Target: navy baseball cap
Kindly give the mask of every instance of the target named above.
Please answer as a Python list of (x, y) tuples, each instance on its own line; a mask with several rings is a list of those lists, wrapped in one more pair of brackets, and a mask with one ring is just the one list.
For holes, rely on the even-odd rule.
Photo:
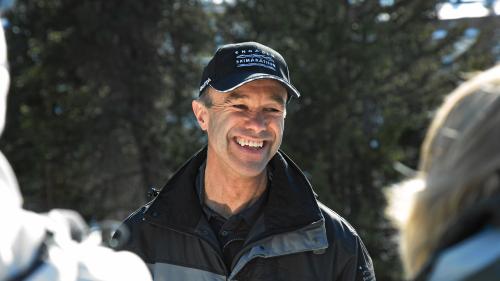
[(204, 69), (200, 83), (199, 96), (209, 86), (221, 92), (229, 92), (242, 85), (251, 81), (259, 79), (273, 79), (279, 81), (286, 87), (288, 94), (288, 100), (292, 97), (300, 97), (298, 90), (291, 84), (288, 67), (283, 57), (276, 51), (266, 46), (256, 42), (246, 42), (242, 43), (222, 45), (217, 51)]

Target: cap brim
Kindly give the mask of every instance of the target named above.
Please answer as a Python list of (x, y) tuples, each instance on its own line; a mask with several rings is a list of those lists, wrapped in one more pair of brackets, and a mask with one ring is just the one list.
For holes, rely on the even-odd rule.
[(226, 77), (227, 78), (217, 81), (212, 81), (207, 83), (216, 90), (220, 92), (230, 92), (246, 83), (256, 80), (261, 79), (272, 79), (281, 82), (285, 86), (290, 97), (292, 96), (297, 98), (301, 97), (299, 91), (291, 84), (280, 77), (270, 74), (264, 73), (260, 73), (251, 72), (247, 73), (240, 73)]

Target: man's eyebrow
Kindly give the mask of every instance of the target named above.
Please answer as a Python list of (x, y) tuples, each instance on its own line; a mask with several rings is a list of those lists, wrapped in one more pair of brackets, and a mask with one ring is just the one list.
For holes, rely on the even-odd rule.
[(225, 97), (225, 102), (230, 102), (234, 100), (249, 98), (248, 95), (242, 94), (237, 92), (233, 92)]
[(284, 99), (283, 99), (282, 95), (281, 95), (277, 93), (273, 93), (271, 97), (272, 100), (280, 104), (280, 105), (284, 105), (286, 104), (286, 100)]
[[(225, 102), (230, 102), (235, 100), (244, 99), (248, 99), (250, 98), (249, 95), (245, 94), (239, 93), (235, 91), (230, 94), (225, 98)], [(272, 93), (271, 96), (271, 100), (272, 100), (280, 104), (281, 105), (285, 105), (287, 100), (283, 99), (282, 95), (281, 95), (277, 93)]]

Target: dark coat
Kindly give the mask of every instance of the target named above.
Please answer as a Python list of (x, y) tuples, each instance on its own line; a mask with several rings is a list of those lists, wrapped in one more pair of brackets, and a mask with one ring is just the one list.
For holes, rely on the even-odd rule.
[(487, 198), (462, 211), (460, 215), (454, 220), (444, 233), (439, 242), (437, 248), (419, 274), (414, 279), (414, 281), (487, 281), (500, 280), (500, 196), (496, 195)]
[[(269, 166), (273, 172), (267, 203), (263, 206), (262, 213), (251, 230), (243, 247), (230, 268), (225, 266), (217, 239), (202, 211), (195, 186), (196, 175), (200, 166), (206, 158), (206, 147), (188, 161), (170, 180), (154, 200), (141, 208), (124, 221), (124, 225), (130, 230), (130, 238), (123, 249), (137, 253), (148, 264), (155, 280), (271, 280), (275, 281), (316, 280), (370, 281), (375, 279), (371, 258), (357, 233), (343, 218), (317, 201), (310, 184), (298, 167), (283, 152), (278, 152), (270, 161)], [(119, 230), (116, 237), (123, 236)]]

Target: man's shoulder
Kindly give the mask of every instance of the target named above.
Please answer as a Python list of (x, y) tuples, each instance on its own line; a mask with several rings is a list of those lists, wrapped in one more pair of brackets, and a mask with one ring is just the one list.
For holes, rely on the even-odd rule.
[(318, 204), (324, 217), (325, 221), (325, 226), (327, 234), (328, 239), (331, 243), (332, 241), (339, 242), (342, 246), (346, 250), (350, 252), (356, 251), (359, 246), (361, 240), (358, 234), (354, 228), (347, 220), (331, 209), (322, 203), (318, 201)]
[(132, 251), (138, 253), (134, 245), (134, 239), (140, 236), (138, 233), (140, 232), (142, 223), (144, 222), (144, 216), (151, 204), (151, 202), (149, 202), (130, 214), (122, 223), (116, 230), (113, 235), (113, 248), (116, 250), (127, 250)]
[(356, 236), (358, 235), (356, 231), (352, 225), (344, 218), (336, 212), (331, 209), (324, 204), (318, 201), (318, 205), (320, 208), (325, 219), (325, 223), (326, 223), (328, 227), (328, 224), (336, 230), (348, 233)]
[(150, 201), (134, 211), (122, 222), (125, 224), (130, 225), (137, 224), (142, 222), (145, 214), (151, 205), (153, 201)]
[(124, 219), (122, 223), (115, 233), (115, 236), (121, 236), (123, 235), (127, 237), (127, 241), (131, 233), (137, 230), (140, 226), (144, 220), (144, 217), (146, 212), (149, 208), (150, 207), (152, 202), (149, 202), (144, 205), (130, 214), (126, 219)]

